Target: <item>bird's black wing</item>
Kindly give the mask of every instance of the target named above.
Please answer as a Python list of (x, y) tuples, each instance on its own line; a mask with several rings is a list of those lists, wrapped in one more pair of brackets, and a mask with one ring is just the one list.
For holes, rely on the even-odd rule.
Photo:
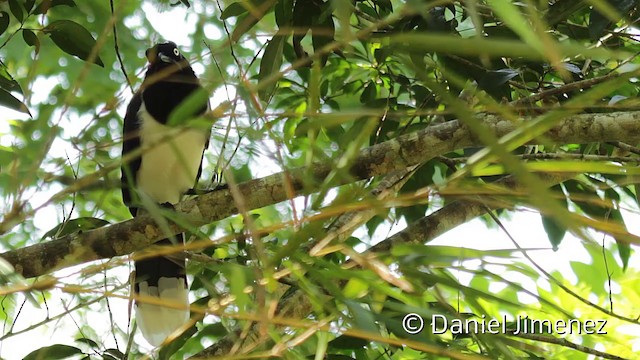
[[(138, 112), (142, 103), (142, 96), (138, 91), (133, 97), (127, 108), (126, 114), (124, 120), (123, 142), (122, 151), (122, 158), (135, 151), (140, 147), (139, 129), (140, 127), (138, 116)], [(127, 161), (123, 161), (121, 167), (121, 188), (123, 200), (128, 207), (132, 216), (136, 216), (136, 209), (133, 205), (136, 181), (136, 176), (141, 164), (141, 158), (139, 155)]]

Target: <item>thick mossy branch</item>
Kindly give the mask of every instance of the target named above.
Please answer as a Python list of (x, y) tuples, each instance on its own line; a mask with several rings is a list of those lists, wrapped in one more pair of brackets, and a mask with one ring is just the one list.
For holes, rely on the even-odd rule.
[[(99, 259), (125, 255), (144, 248), (160, 239), (182, 231), (177, 225), (169, 225), (170, 234), (162, 231), (151, 216), (141, 216), (131, 220), (87, 232), (65, 236), (59, 239), (7, 252), (0, 255), (15, 267), (16, 271), (28, 278), (45, 274), (55, 270)], [(457, 149), (468, 147), (485, 146), (461, 123), (455, 120), (427, 128), (362, 150), (350, 163), (348, 176), (331, 176), (328, 186), (336, 186), (404, 169)], [(587, 114), (568, 116), (545, 134), (545, 140), (560, 144), (617, 141), (635, 143), (640, 139), (640, 112), (619, 112), (603, 114)], [(343, 173), (331, 163), (314, 164), (311, 168), (298, 168), (238, 184), (237, 191), (244, 199), (246, 209), (256, 209), (286, 200), (293, 196), (314, 193), (335, 169), (336, 174)], [(228, 188), (183, 201), (176, 205), (176, 210), (193, 226), (205, 225), (236, 214), (238, 210)], [(483, 115), (477, 118), (499, 137), (506, 135), (532, 119), (525, 118), (515, 121), (509, 121), (493, 115)]]

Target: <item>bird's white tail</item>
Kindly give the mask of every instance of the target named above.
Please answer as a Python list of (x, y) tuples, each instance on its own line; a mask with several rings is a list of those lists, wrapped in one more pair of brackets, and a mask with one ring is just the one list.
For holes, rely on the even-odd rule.
[[(159, 297), (161, 302), (168, 305), (166, 306), (144, 303), (141, 301), (136, 303), (136, 315), (137, 323), (144, 337), (151, 345), (158, 346), (171, 334), (189, 320), (189, 306), (188, 293), (184, 278), (174, 278), (160, 277), (158, 281), (158, 286), (149, 286), (147, 281), (142, 281), (138, 284), (139, 288), (139, 297), (150, 296)], [(184, 307), (179, 309), (175, 307)]]

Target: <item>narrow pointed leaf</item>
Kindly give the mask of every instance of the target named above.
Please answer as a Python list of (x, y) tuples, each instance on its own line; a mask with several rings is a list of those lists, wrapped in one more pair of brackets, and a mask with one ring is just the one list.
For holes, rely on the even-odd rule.
[(40, 46), (40, 42), (36, 34), (31, 30), (27, 29), (23, 29), (22, 34), (24, 40), (27, 45), (35, 47), (35, 52), (39, 54)]
[(247, 32), (254, 26), (268, 13), (273, 9), (275, 3), (273, 0), (268, 2), (257, 2), (253, 4), (254, 8), (246, 14), (239, 15), (236, 25), (231, 35), (231, 39), (233, 42), (237, 41)]
[(285, 27), (290, 26), (292, 20), (293, 12), (293, 0), (279, 0), (274, 9), (275, 19), (276, 19), (276, 23), (280, 29)]
[(10, 93), (4, 89), (0, 89), (0, 105), (11, 109), (17, 111), (31, 115), (26, 105), (15, 97)]
[(8, 72), (5, 66), (0, 62), (0, 88), (10, 92), (17, 92), (23, 94), (22, 90), (20, 86)]
[(35, 0), (26, 0), (25, 3), (25, 9), (27, 12), (28, 13), (31, 11), (35, 3)]
[(238, 2), (229, 5), (223, 10), (220, 16), (221, 19), (224, 20), (232, 17), (236, 17), (246, 13), (248, 11), (242, 3)]
[(276, 81), (269, 80), (265, 81), (273, 74), (279, 72), (283, 59), (283, 49), (285, 40), (284, 36), (276, 34), (271, 40), (267, 46), (266, 46), (264, 54), (260, 64), (260, 69), (258, 77), (259, 93), (260, 98), (266, 101), (272, 94), (276, 86)]
[(42, 236), (41, 240), (44, 240), (48, 238), (54, 239), (60, 237), (74, 233), (91, 230), (110, 224), (108, 221), (102, 219), (91, 217), (83, 217), (81, 218), (73, 219), (65, 222), (56, 226), (48, 231)]
[[(628, 242), (621, 239), (616, 239), (618, 253), (622, 262), (623, 270), (626, 270), (628, 266), (631, 253), (631, 248)], [(619, 209), (613, 209), (610, 214), (610, 221), (620, 224), (620, 226), (624, 227), (627, 231), (625, 222)]]
[[(96, 41), (88, 30), (79, 24), (69, 20), (57, 20), (47, 26), (44, 31), (49, 34), (54, 43), (63, 51), (68, 54), (73, 55), (85, 61), (89, 60), (90, 55), (96, 43)], [(104, 68), (104, 64), (98, 55), (91, 61)]]
[(71, 356), (83, 354), (81, 350), (75, 347), (61, 344), (57, 344), (50, 346), (41, 348), (34, 351), (28, 354), (23, 360), (34, 360), (57, 359), (64, 359)]
[(5, 32), (8, 27), (10, 21), (8, 12), (2, 11), (0, 13), (0, 35), (1, 35)]
[(47, 13), (48, 10), (54, 7), (63, 5), (66, 6), (72, 7), (76, 7), (75, 1), (71, 0), (43, 0), (43, 1), (39, 3), (33, 12), (33, 14), (43, 14)]
[(10, 0), (8, 1), (9, 5), (9, 8), (11, 12), (21, 24), (24, 18), (24, 12), (22, 7), (18, 1), (19, 0)]
[(541, 216), (543, 227), (554, 250), (557, 250), (565, 235), (567, 231), (566, 227), (562, 226), (558, 221), (556, 221), (553, 217)]

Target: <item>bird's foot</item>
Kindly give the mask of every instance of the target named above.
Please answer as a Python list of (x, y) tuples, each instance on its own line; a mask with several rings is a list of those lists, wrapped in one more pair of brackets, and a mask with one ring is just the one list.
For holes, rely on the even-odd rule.
[(169, 202), (165, 202), (160, 204), (160, 207), (168, 209), (175, 210), (175, 206)]
[(197, 189), (192, 188), (186, 191), (185, 195), (198, 195), (207, 194), (216, 191), (228, 188), (228, 184), (219, 184), (211, 188)]

